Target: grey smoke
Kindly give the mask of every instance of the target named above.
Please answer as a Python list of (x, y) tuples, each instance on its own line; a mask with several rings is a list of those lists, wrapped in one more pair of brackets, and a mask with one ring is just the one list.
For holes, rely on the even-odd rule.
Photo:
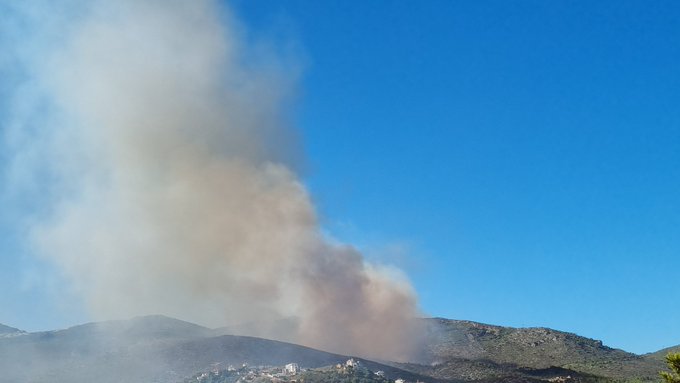
[[(25, 171), (47, 168), (51, 178), (51, 212), (32, 227), (32, 239), (39, 253), (56, 263), (86, 301), (96, 319), (118, 318), (157, 312), (212, 326), (298, 317), (297, 326), (280, 336), (326, 350), (390, 359), (406, 359), (416, 339), (417, 298), (411, 286), (399, 270), (369, 263), (353, 247), (328, 241), (321, 232), (314, 206), (295, 170), (296, 145), (288, 114), (295, 91), (296, 69), (264, 44), (254, 44), (228, 10), (213, 1), (131, 1), (69, 3), (71, 11), (50, 15), (57, 8), (17, 5), (14, 11), (43, 26), (32, 25), (39, 52), (19, 47), (27, 41), (16, 41), (14, 48), (30, 76), (31, 89), (51, 106), (40, 110), (45, 127), (34, 139), (21, 141), (21, 152), (33, 155), (14, 158), (14, 166)], [(17, 129), (30, 125), (27, 117), (15, 120)], [(21, 100), (26, 95), (15, 94), (13, 105), (32, 104)]]

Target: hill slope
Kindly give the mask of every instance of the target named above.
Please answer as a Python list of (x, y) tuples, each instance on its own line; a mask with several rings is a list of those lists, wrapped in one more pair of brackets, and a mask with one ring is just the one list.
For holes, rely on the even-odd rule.
[[(0, 383), (45, 382), (96, 383), (178, 382), (217, 363), (239, 365), (243, 364), (279, 366), (292, 362), (306, 368), (318, 368), (344, 362), (348, 357), (289, 343), (246, 336), (224, 335), (225, 328), (215, 330), (163, 316), (150, 316), (129, 320), (86, 324), (63, 330), (28, 334), (4, 325), (0, 329), (0, 356)], [(663, 358), (669, 349), (641, 356), (604, 346), (601, 342), (569, 333), (543, 328), (511, 328), (464, 321), (434, 318), (424, 320), (428, 329), (421, 352), (409, 363), (400, 363), (362, 361), (369, 369), (385, 371), (388, 376), (398, 376), (410, 381), (441, 382), (544, 382), (548, 381), (591, 382), (638, 379), (645, 381), (657, 381), (658, 371), (665, 369)]]
[(643, 355), (643, 357), (646, 361), (648, 365), (652, 366), (656, 371), (667, 370), (665, 359), (666, 355), (671, 352), (677, 353), (680, 352), (680, 345), (675, 346), (663, 349), (656, 352)]
[[(320, 367), (346, 361), (348, 357), (287, 343), (256, 338), (224, 335), (213, 337), (214, 331), (197, 325), (161, 316), (153, 316), (124, 321), (93, 323), (58, 331), (27, 334), (23, 336), (0, 339), (0, 382), (30, 382), (109, 383), (176, 382), (208, 368), (214, 363), (264, 365), (279, 365), (294, 362), (303, 367)], [(369, 365), (397, 374), (428, 381), (433, 381), (413, 373), (399, 372), (396, 368), (365, 361)]]
[(656, 380), (658, 371), (664, 366), (651, 359), (606, 346), (599, 341), (568, 333), (545, 328), (516, 328), (496, 326), (468, 321), (462, 321), (439, 318), (426, 319), (428, 334), (423, 351), (421, 363), (403, 367), (440, 378), (447, 379), (457, 378), (462, 370), (466, 375), (475, 376), (484, 371), (502, 371), (525, 368), (536, 370), (544, 370), (557, 367), (599, 376), (621, 379), (639, 378), (643, 380)]
[(680, 345), (676, 345), (671, 347), (665, 348), (656, 352), (645, 354), (644, 357), (651, 360), (657, 360), (661, 361), (664, 360), (667, 354), (673, 352), (675, 353), (680, 352)]
[(0, 325), (0, 336), (7, 335), (14, 335), (24, 333), (23, 331), (18, 329), (1, 324)]

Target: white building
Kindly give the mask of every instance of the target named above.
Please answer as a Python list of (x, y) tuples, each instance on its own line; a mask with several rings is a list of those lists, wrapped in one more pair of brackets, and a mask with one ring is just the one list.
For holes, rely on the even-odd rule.
[(288, 363), (290, 364), (286, 364), (284, 368), (284, 372), (290, 374), (296, 374), (300, 372), (300, 368), (298, 364), (296, 363)]
[(352, 358), (348, 360), (345, 362), (346, 367), (358, 368), (360, 365), (359, 361), (356, 360)]

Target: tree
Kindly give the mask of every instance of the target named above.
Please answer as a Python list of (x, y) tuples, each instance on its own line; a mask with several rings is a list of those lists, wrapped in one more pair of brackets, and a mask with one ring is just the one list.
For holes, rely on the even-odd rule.
[(669, 353), (665, 358), (668, 365), (671, 370), (671, 372), (664, 371), (660, 372), (661, 377), (663, 378), (666, 383), (680, 383), (680, 353)]

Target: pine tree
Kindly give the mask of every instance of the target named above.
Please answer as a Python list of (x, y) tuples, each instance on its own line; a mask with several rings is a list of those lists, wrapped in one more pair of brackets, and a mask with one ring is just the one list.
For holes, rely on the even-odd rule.
[(663, 379), (665, 383), (680, 383), (680, 353), (669, 353), (666, 357), (666, 361), (668, 365), (671, 370), (671, 372), (664, 371), (659, 373)]

